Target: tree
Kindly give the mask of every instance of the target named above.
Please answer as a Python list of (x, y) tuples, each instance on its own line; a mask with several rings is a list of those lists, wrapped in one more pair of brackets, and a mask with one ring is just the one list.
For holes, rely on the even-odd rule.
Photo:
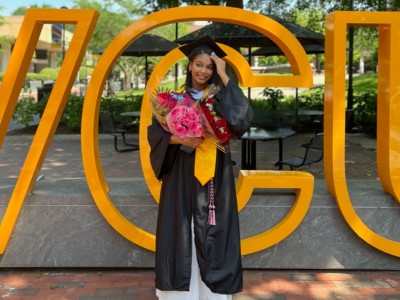
[[(106, 48), (113, 39), (124, 29), (128, 26), (139, 16), (144, 12), (142, 6), (135, 1), (125, 0), (109, 0), (98, 2), (99, 1), (83, 0), (74, 0), (74, 8), (87, 9), (94, 9), (99, 12), (99, 18), (87, 49), (92, 52)], [(135, 58), (120, 57), (110, 74), (107, 93), (109, 95), (114, 93), (112, 82), (116, 80), (122, 80), (124, 87), (128, 87), (133, 70), (136, 70), (135, 66), (139, 65), (141, 59)], [(121, 73), (125, 75), (120, 76)]]
[(153, 12), (164, 9), (182, 6), (187, 5), (206, 5), (225, 6), (241, 8), (245, 7), (244, 6), (244, 0), (186, 0), (182, 1), (176, 0), (145, 0), (145, 4), (148, 9), (148, 12)]
[[(12, 12), (12, 15), (15, 16), (21, 16), (25, 15), (26, 11), (28, 8), (29, 7), (24, 6), (20, 6)], [(42, 4), (42, 6), (35, 5), (31, 5), (29, 8), (52, 8), (52, 6), (47, 4)]]
[[(14, 41), (15, 39), (13, 37), (9, 36), (4, 36), (0, 35), (0, 54), (5, 49), (10, 47)], [(4, 18), (0, 16), (0, 27), (4, 25)]]
[[(287, 15), (287, 19), (296, 24), (318, 33), (324, 34), (325, 28), (325, 15), (321, 8), (315, 7), (303, 9), (295, 9)], [(314, 54), (315, 59), (316, 69), (318, 73), (321, 71), (322, 55), (318, 54)]]
[(269, 15), (279, 16), (280, 17), (284, 17), (293, 9), (293, 5), (292, 1), (288, 0), (276, 0), (272, 1), (272, 0), (267, 1), (263, 0), (249, 0), (247, 4), (246, 8), (252, 11)]
[(74, 0), (74, 8), (89, 9), (94, 9), (99, 12), (100, 16), (88, 46), (88, 51), (94, 51), (105, 48), (114, 38), (118, 33), (124, 29), (133, 21), (133, 17), (135, 17), (143, 11), (142, 7), (133, 5), (132, 3), (124, 0), (109, 0), (98, 2), (99, 1), (83, 0)]

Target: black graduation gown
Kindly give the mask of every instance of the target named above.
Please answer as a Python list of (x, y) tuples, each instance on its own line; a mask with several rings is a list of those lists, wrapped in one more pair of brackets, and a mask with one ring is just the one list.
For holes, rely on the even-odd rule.
[[(179, 145), (169, 145), (170, 134), (164, 130), (154, 117), (153, 122), (148, 128), (148, 138), (151, 149), (150, 158), (151, 164), (157, 178), (162, 180), (156, 235), (156, 260), (155, 277), (156, 288), (166, 291), (188, 291), (190, 286), (192, 249), (191, 234), (191, 222), (193, 217), (197, 259), (202, 279), (213, 293), (232, 294), (240, 292), (243, 287), (242, 269), (241, 262), (239, 225), (234, 177), (232, 167), (231, 154), (217, 150), (216, 171), (214, 179), (216, 225), (212, 226), (208, 225), (208, 196), (209, 182), (203, 187), (194, 175), (194, 168), (195, 150), (190, 154), (181, 150)], [(238, 137), (248, 130), (252, 121), (253, 113), (247, 99), (237, 85), (231, 80), (226, 87), (217, 94), (215, 107), (218, 113), (226, 118), (232, 129)]]

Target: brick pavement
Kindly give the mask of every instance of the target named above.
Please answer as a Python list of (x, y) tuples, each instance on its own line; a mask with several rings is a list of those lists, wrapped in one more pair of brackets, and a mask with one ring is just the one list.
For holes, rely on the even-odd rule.
[[(146, 300), (156, 299), (154, 284), (154, 270), (131, 270), (125, 269), (123, 270), (1, 270), (0, 275), (0, 298), (14, 300), (21, 299), (55, 300)], [(400, 272), (342, 272), (298, 271), (250, 270), (244, 270), (244, 292), (234, 295), (233, 300), (278, 299), (294, 299), (298, 300), (305, 299), (335, 299), (362, 300), (383, 299), (391, 300), (400, 299)]]
[[(19, 269), (2, 269), (0, 273), (0, 299), (32, 299), (49, 300), (64, 299), (71, 300), (75, 299), (84, 300), (156, 299), (153, 280), (154, 270), (125, 269), (121, 270), (74, 269), (70, 270), (49, 269), (45, 270)], [(244, 292), (234, 296), (234, 300), (267, 299), (389, 299), (400, 299), (400, 272), (314, 271), (278, 270), (244, 270)], [(84, 178), (80, 150), (79, 136), (56, 136), (45, 159), (41, 173), (44, 177), (59, 178), (71, 177)], [(99, 140), (102, 165), (106, 178), (142, 177), (138, 152), (118, 153), (114, 151), (111, 136), (101, 136)], [(0, 153), (1, 174), (3, 178), (16, 179), (32, 139), (32, 136), (7, 136)], [(376, 166), (375, 151), (369, 148), (361, 147), (358, 141), (346, 143), (346, 173), (349, 178), (376, 178)], [(259, 168), (264, 169), (272, 169), (277, 156), (277, 143), (273, 142), (259, 143), (258, 150)], [(303, 151), (299, 145), (309, 138), (305, 135), (299, 135), (285, 141), (284, 157)], [(318, 178), (323, 178), (323, 164), (319, 163), (307, 169)], [(233, 151), (233, 157), (238, 163), (234, 170), (239, 169), (240, 161), (240, 146), (236, 145)]]

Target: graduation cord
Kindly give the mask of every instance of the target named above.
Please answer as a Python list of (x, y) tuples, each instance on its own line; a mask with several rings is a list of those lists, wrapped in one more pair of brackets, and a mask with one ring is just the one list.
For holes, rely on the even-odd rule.
[(208, 224), (213, 226), (216, 225), (215, 212), (214, 195), (215, 197), (214, 184), (214, 178), (211, 178), (209, 182), (209, 205)]

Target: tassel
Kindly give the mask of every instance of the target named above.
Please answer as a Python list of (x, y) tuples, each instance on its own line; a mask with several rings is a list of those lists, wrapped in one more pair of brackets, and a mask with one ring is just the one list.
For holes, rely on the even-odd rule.
[(208, 224), (213, 226), (216, 225), (215, 218), (215, 209), (210, 209), (209, 212), (208, 220)]
[(215, 213), (214, 194), (214, 178), (212, 178), (209, 183), (209, 204), (208, 208), (209, 208), (208, 220), (208, 224), (212, 226), (216, 225)]

